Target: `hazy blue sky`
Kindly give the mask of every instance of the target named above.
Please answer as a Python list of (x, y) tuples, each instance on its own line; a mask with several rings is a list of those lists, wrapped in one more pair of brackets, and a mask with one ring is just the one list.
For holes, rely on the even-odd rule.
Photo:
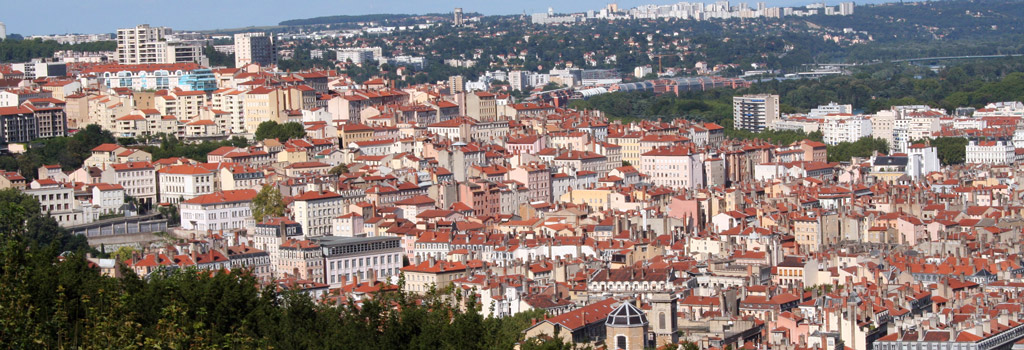
[[(274, 25), (284, 20), (333, 15), (349, 15), (379, 13), (448, 13), (455, 7), (463, 7), (466, 12), (478, 12), (486, 14), (513, 14), (543, 12), (551, 5), (558, 12), (580, 11), (600, 8), (614, 1), (602, 0), (534, 0), (500, 1), (437, 0), (433, 1), (411, 0), (366, 0), (360, 1), (338, 0), (163, 0), (53, 0), (42, 2), (19, 0), (0, 0), (0, 21), (6, 24), (8, 33), (29, 35), (76, 33), (113, 33), (119, 28), (145, 23), (157, 26), (169, 26), (176, 30), (197, 30), (267, 25)], [(666, 4), (680, 2), (669, 0), (626, 0), (617, 2), (622, 9), (650, 3)], [(790, 6), (816, 2), (811, 0), (767, 0), (768, 6)], [(836, 5), (839, 0), (827, 0), (828, 5)], [(751, 6), (758, 1), (750, 0)], [(736, 4), (743, 1), (731, 0)]]

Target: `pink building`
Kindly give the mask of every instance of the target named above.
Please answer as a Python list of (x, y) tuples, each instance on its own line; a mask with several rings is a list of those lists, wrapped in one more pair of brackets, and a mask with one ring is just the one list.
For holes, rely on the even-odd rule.
[(529, 192), (528, 197), (531, 202), (544, 201), (551, 201), (551, 172), (549, 167), (542, 163), (529, 163), (513, 169), (508, 174), (509, 180), (517, 181), (524, 184)]
[(544, 138), (536, 135), (529, 135), (527, 136), (510, 136), (506, 144), (506, 148), (509, 154), (535, 154), (544, 148)]
[(657, 186), (663, 186), (677, 188), (700, 188), (704, 186), (704, 166), (702, 161), (703, 155), (694, 153), (692, 148), (683, 146), (662, 147), (643, 153), (641, 157), (641, 171), (650, 177), (650, 182)]

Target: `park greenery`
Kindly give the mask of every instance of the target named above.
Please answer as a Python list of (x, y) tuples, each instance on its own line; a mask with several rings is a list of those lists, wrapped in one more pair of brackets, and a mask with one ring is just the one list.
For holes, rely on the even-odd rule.
[(0, 235), (3, 239), (14, 238), (21, 240), (28, 247), (52, 247), (60, 252), (67, 251), (95, 252), (89, 247), (85, 236), (72, 234), (58, 224), (56, 220), (41, 210), (40, 204), (33, 196), (26, 194), (14, 188), (0, 190)]
[(274, 121), (266, 121), (259, 124), (255, 133), (254, 134), (255, 140), (276, 139), (282, 142), (284, 142), (290, 139), (296, 139), (305, 137), (306, 133), (302, 124), (295, 122), (291, 122), (280, 124)]
[(203, 162), (207, 161), (207, 154), (221, 147), (248, 147), (249, 141), (243, 137), (235, 136), (227, 140), (217, 141), (187, 142), (178, 138), (173, 135), (159, 134), (149, 140), (147, 144), (138, 148), (151, 154), (154, 160), (176, 157), (182, 157), (191, 159), (196, 161)]
[[(309, 295), (283, 285), (261, 286), (253, 275), (243, 270), (209, 272), (192, 269), (161, 269), (143, 278), (126, 268), (121, 268), (122, 278), (106, 277), (85, 258), (89, 250), (84, 237), (71, 235), (59, 227), (53, 219), (40, 213), (35, 199), (14, 189), (0, 191), (0, 328), (5, 346), (14, 348), (139, 349), (302, 349), (340, 348), (349, 349), (509, 349), (522, 340), (522, 332), (536, 319), (544, 316), (543, 311), (531, 311), (504, 318), (484, 317), (473, 293), (466, 295), (453, 288), (433, 291), (423, 296), (407, 294), (401, 289), (383, 288), (358, 300), (350, 295), (315, 301)], [(525, 343), (523, 349), (568, 349), (572, 346), (555, 341), (532, 340)], [(132, 250), (117, 250), (113, 255), (124, 260), (131, 256)], [(399, 278), (397, 287), (404, 285), (404, 280)]]
[(23, 155), (0, 155), (0, 168), (9, 171), (18, 171), (27, 178), (34, 179), (37, 175), (37, 169), (44, 165), (60, 164), (64, 171), (74, 170), (80, 168), (85, 160), (91, 155), (91, 150), (100, 144), (117, 142), (110, 131), (102, 130), (98, 125), (90, 125), (71, 136), (37, 140), (28, 145), (28, 149)]
[(45, 41), (40, 39), (26, 40), (21, 40), (9, 38), (0, 41), (0, 62), (26, 62), (36, 58), (46, 58), (53, 57), (54, 52), (67, 50), (81, 52), (91, 52), (116, 51), (116, 41), (103, 41), (73, 44), (61, 44), (52, 40)]
[(140, 149), (149, 153), (156, 159), (184, 157), (205, 163), (208, 153), (222, 146), (247, 147), (248, 141), (244, 138), (236, 136), (228, 140), (218, 141), (188, 142), (179, 139), (175, 136), (162, 134), (140, 139), (132, 138), (115, 139), (109, 131), (103, 130), (97, 125), (90, 125), (80, 130), (72, 136), (38, 140), (30, 143), (27, 151), (19, 155), (0, 155), (0, 169), (8, 171), (17, 171), (30, 180), (35, 179), (39, 166), (56, 164), (66, 171), (77, 170), (91, 154), (92, 149), (104, 143), (118, 143)]

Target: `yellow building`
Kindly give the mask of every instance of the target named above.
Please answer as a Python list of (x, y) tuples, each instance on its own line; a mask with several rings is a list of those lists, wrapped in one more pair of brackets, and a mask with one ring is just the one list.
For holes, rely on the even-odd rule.
[(407, 291), (422, 294), (428, 292), (432, 287), (439, 291), (450, 286), (453, 280), (467, 276), (467, 268), (465, 264), (460, 262), (436, 261), (432, 258), (421, 263), (408, 266), (402, 268), (402, 272), (405, 277), (405, 285)]

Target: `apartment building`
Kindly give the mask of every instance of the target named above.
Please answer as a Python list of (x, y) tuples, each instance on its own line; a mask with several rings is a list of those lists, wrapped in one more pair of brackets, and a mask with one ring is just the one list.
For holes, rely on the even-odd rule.
[(215, 188), (215, 174), (206, 168), (194, 165), (184, 164), (186, 165), (174, 165), (163, 168), (158, 171), (159, 195), (159, 201), (174, 204), (192, 199), (201, 195), (213, 193)]
[(966, 148), (966, 163), (971, 164), (1012, 164), (1015, 160), (1015, 149), (1012, 142), (1000, 140), (996, 141), (970, 140)]
[(59, 225), (64, 227), (83, 224), (95, 221), (98, 216), (98, 212), (91, 210), (91, 207), (83, 207), (75, 197), (74, 188), (67, 184), (57, 182), (53, 180), (45, 179), (47, 180), (36, 180), (31, 183), (28, 188), (23, 190), (26, 194), (34, 197), (39, 202), (41, 211), (45, 214), (52, 216), (58, 223)]
[(263, 32), (251, 32), (234, 34), (235, 67), (242, 67), (247, 64), (254, 63), (264, 66), (277, 65), (277, 52), (274, 37), (270, 34)]
[(324, 253), (326, 273), (325, 283), (329, 284), (333, 289), (356, 279), (363, 280), (384, 280), (392, 276), (398, 276), (403, 265), (401, 239), (395, 236), (384, 236), (380, 237), (320, 237), (311, 239), (322, 247)]
[(116, 184), (97, 183), (91, 189), (92, 198), (91, 202), (93, 206), (97, 207), (101, 215), (120, 213), (123, 205), (124, 205), (125, 193), (123, 186)]
[(221, 191), (203, 195), (181, 202), (179, 209), (181, 220), (181, 228), (187, 230), (207, 231), (224, 230), (237, 230), (255, 226), (255, 223), (252, 218), (251, 204), (258, 191), (250, 189)]
[(673, 147), (662, 147), (644, 153), (641, 157), (641, 171), (650, 177), (650, 182), (657, 186), (667, 186), (675, 188), (682, 188), (691, 189), (704, 187), (704, 176), (703, 153), (694, 153), (691, 148), (683, 146), (675, 146)]
[(344, 214), (344, 203), (341, 195), (328, 191), (308, 191), (294, 197), (291, 206), (294, 220), (301, 225), (305, 237), (311, 237), (328, 236), (332, 235), (333, 223), (332, 221), (334, 217)]
[(267, 251), (270, 256), (272, 266), (278, 266), (278, 260), (279, 256), (278, 251), (280, 245), (289, 240), (296, 239), (302, 239), (302, 231), (301, 226), (297, 222), (281, 217), (266, 218), (263, 222), (255, 223), (254, 234), (252, 238), (253, 246), (257, 249)]
[(168, 36), (172, 34), (171, 28), (165, 27), (152, 27), (146, 23), (132, 28), (124, 28), (118, 29), (116, 39), (117, 43), (116, 60), (122, 64), (159, 64), (192, 62), (207, 65), (206, 59), (202, 52), (202, 47), (181, 42), (168, 41)]
[(405, 276), (406, 286), (406, 290), (413, 292), (422, 294), (428, 292), (432, 287), (439, 291), (451, 285), (452, 281), (466, 276), (467, 270), (467, 266), (461, 262), (435, 261), (432, 257), (426, 261), (401, 268), (402, 272)]
[(770, 125), (780, 118), (779, 99), (779, 95), (745, 95), (733, 97), (734, 113), (734, 121), (736, 129), (754, 132), (759, 132), (764, 130)]
[(138, 162), (115, 163), (102, 170), (101, 179), (103, 183), (113, 184), (121, 186), (124, 190), (124, 194), (137, 199), (139, 203), (148, 206), (157, 203), (157, 194), (156, 175), (155, 168), (150, 161)]
[(480, 121), (494, 121), (497, 117), (497, 111), (495, 98), (495, 94), (483, 91), (476, 91), (478, 92), (466, 93), (466, 113), (468, 116)]
[(314, 242), (307, 240), (301, 240), (289, 239), (281, 243), (276, 253), (278, 254), (276, 269), (279, 278), (285, 274), (289, 274), (297, 278), (310, 280), (319, 283), (324, 283), (324, 257), (322, 248)]

